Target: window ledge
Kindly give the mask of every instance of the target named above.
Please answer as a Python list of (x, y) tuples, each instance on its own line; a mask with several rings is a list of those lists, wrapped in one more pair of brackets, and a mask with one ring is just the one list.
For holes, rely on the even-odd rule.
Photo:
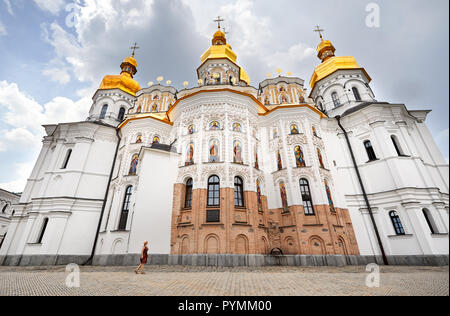
[(113, 233), (130, 233), (130, 231), (128, 230), (113, 230), (109, 232)]
[(433, 237), (446, 237), (450, 234), (446, 233), (435, 233), (430, 235)]
[(222, 223), (206, 223), (201, 225), (203, 226), (201, 227), (208, 226), (224, 226), (224, 224)]
[(389, 235), (388, 238), (409, 238), (413, 237), (413, 234), (406, 234), (402, 235)]

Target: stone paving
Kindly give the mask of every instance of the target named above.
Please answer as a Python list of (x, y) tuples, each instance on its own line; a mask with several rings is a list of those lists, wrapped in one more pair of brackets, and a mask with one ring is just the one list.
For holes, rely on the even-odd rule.
[(171, 266), (147, 266), (145, 275), (136, 275), (133, 271), (133, 267), (81, 267), (80, 288), (67, 288), (66, 283), (67, 273), (64, 267), (0, 267), (0, 296), (99, 296), (103, 295), (110, 296), (312, 296), (385, 296), (449, 296), (449, 267), (381, 267), (381, 283), (379, 288), (368, 288), (365, 281), (368, 275), (365, 267), (345, 267), (341, 268), (329, 267), (318, 268), (296, 267), (226, 268)]

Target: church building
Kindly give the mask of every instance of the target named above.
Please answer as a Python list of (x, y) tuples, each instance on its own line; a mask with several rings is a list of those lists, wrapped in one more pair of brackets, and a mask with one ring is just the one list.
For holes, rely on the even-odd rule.
[(0, 250), (0, 265), (50, 265), (70, 263), (108, 265), (135, 265), (144, 241), (149, 241), (151, 264), (260, 265), (271, 263), (272, 258), (285, 258), (289, 264), (301, 264), (306, 257), (316, 262), (355, 264), (375, 262), (394, 264), (448, 264), (449, 242), (449, 167), (426, 125), (429, 110), (409, 110), (405, 105), (378, 101), (370, 86), (371, 76), (352, 56), (336, 56), (334, 44), (322, 37), (317, 49), (319, 61), (311, 77), (309, 94), (304, 79), (280, 74), (253, 86), (221, 28), (219, 18), (219, 27), (197, 70), (198, 81), (195, 87), (178, 90), (159, 78), (157, 83), (142, 89), (134, 79), (139, 67), (134, 53), (122, 61), (120, 74), (105, 76), (93, 98), (92, 106), (86, 121), (43, 126), (46, 131), (41, 152), (11, 220), (7, 235)]

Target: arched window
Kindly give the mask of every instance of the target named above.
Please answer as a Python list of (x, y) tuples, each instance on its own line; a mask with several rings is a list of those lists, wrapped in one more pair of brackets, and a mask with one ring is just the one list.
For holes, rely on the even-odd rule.
[(220, 180), (218, 176), (211, 176), (208, 181), (208, 206), (211, 207), (216, 207), (220, 206)]
[(314, 215), (315, 213), (313, 204), (312, 199), (310, 187), (308, 180), (304, 179), (300, 179), (300, 189), (302, 197), (305, 213), (305, 215)]
[(37, 244), (42, 244), (43, 238), (45, 234), (46, 229), (48, 225), (49, 219), (46, 217), (43, 222), (39, 236), (38, 241), (37, 239)]
[(424, 216), (432, 234), (436, 234), (438, 232), (437, 227), (435, 223), (432, 215), (430, 211), (431, 210), (425, 209), (421, 210), (423, 211)]
[(65, 158), (62, 166), (61, 169), (66, 169), (68, 165), (70, 158), (72, 154), (72, 149), (69, 149), (66, 154), (66, 157)]
[(405, 235), (405, 231), (400, 218), (397, 212), (395, 211), (391, 211), (389, 214), (395, 230), (397, 236), (398, 235)]
[(100, 118), (101, 119), (105, 119), (107, 113), (108, 107), (108, 105), (104, 105), (101, 111)]
[(364, 144), (369, 160), (369, 161), (373, 161), (377, 160), (377, 157), (374, 150), (372, 145), (370, 141), (369, 142), (368, 140), (364, 142)]
[(361, 101), (361, 97), (359, 91), (356, 87), (353, 87), (352, 89), (354, 96), (356, 100), (357, 101)]
[(319, 102), (318, 105), (319, 110), (324, 111), (323, 105), (322, 102)]
[(242, 179), (239, 177), (235, 177), (234, 184), (234, 194), (235, 206), (238, 207), (244, 207), (244, 188)]
[(118, 121), (121, 122), (124, 120), (125, 114), (125, 110), (126, 112), (125, 108), (122, 107), (119, 112), (118, 117)]
[(2, 213), (5, 214), (6, 212), (6, 210), (8, 206), (8, 204), (5, 204), (2, 209)]
[(133, 186), (128, 186), (126, 190), (122, 207), (121, 213), (118, 230), (121, 231), (126, 230), (127, 223), (130, 206), (131, 199), (133, 188)]
[(193, 186), (193, 182), (192, 178), (191, 178), (187, 180), (186, 184), (185, 201), (185, 209), (192, 208), (192, 204)]
[(400, 155), (400, 157), (404, 156), (404, 154), (399, 142), (396, 136), (394, 135), (392, 135), (391, 138), (392, 141), (396, 151), (399, 157)]
[(333, 100), (334, 107), (338, 107), (341, 106), (341, 105), (337, 92), (333, 92), (331, 96), (332, 96), (332, 100)]

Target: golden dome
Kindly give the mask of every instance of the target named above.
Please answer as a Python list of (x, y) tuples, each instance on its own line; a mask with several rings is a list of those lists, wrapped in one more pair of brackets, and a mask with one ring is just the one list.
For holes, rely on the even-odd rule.
[[(226, 40), (225, 33), (219, 29), (213, 36), (212, 45), (201, 57), (201, 62), (202, 64), (211, 59), (227, 59), (236, 64), (237, 56), (232, 49), (231, 45), (227, 44)], [(240, 66), (240, 80), (250, 84), (250, 78), (243, 68)]]
[(317, 46), (318, 57), (323, 62), (318, 66), (316, 67), (313, 75), (311, 79), (310, 85), (313, 90), (316, 84), (316, 83), (328, 76), (339, 70), (358, 69), (362, 70), (370, 81), (371, 79), (364, 69), (358, 64), (353, 56), (335, 56), (335, 48), (330, 41), (322, 39), (321, 43)]
[(128, 57), (123, 60), (121, 67), (122, 71), (120, 75), (108, 75), (104, 77), (100, 86), (99, 90), (119, 89), (136, 97), (136, 93), (141, 90), (139, 83), (132, 78), (137, 73), (137, 69), (138, 63), (134, 57)]

